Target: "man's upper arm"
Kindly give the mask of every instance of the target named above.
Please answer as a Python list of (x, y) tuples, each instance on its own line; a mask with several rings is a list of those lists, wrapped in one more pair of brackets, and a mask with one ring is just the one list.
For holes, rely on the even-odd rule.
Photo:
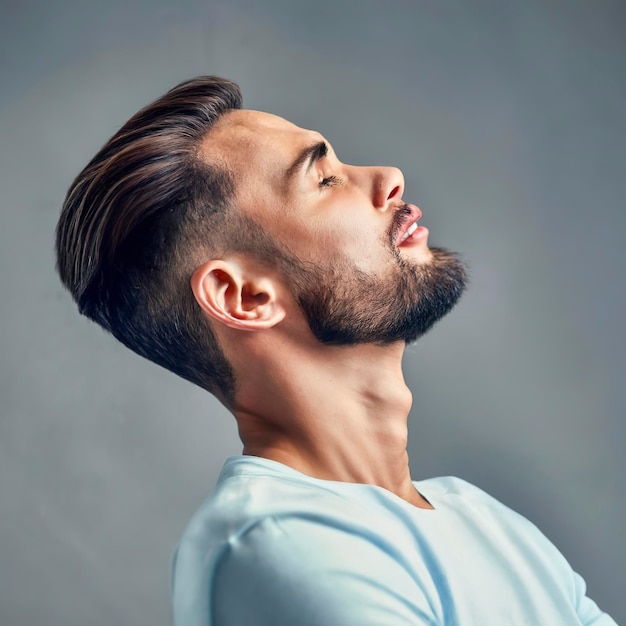
[(230, 542), (216, 572), (212, 592), (213, 626), (276, 626), (296, 624), (300, 626), (371, 626), (383, 624), (387, 626), (432, 626), (439, 622), (435, 617), (436, 608), (431, 606), (421, 585), (391, 556), (372, 540), (335, 528), (319, 524), (313, 520), (288, 518), (284, 519), (268, 518)]

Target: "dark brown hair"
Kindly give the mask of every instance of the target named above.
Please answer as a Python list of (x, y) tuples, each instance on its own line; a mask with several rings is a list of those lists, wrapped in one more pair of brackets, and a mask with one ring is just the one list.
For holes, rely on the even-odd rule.
[(222, 167), (208, 164), (197, 156), (200, 143), (221, 115), (241, 107), (241, 94), (236, 83), (209, 75), (182, 83), (133, 116), (104, 146), (79, 175), (68, 191), (56, 232), (57, 268), (62, 281), (77, 302), (80, 312), (99, 324), (132, 350), (215, 394), (228, 405), (233, 401), (234, 375), (211, 329), (209, 322), (196, 302), (190, 287), (191, 274), (206, 251), (217, 252), (223, 245), (225, 232), (229, 230), (229, 217), (234, 190), (233, 176)]

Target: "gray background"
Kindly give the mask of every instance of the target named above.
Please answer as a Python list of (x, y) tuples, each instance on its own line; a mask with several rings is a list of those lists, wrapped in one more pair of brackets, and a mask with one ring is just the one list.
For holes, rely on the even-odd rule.
[(410, 420), (410, 450), (415, 478), (454, 473), (474, 482), (536, 522), (587, 579), (590, 595), (619, 622), (626, 623), (623, 565), (626, 558), (625, 511), (625, 285), (626, 179), (624, 150), (626, 79), (625, 6), (619, 1), (568, 2), (453, 0), (318, 0), (314, 3), (273, 0), (99, 2), (2, 0), (0, 20), (0, 294), (0, 512), (0, 622), (3, 626), (161, 624), (169, 623), (168, 571), (171, 552), (186, 520), (212, 486), (224, 457), (240, 452), (234, 422), (210, 396), (130, 353), (77, 313), (55, 277), (52, 251), (53, 231), (66, 188), (84, 164), (132, 113), (179, 81), (203, 73), (223, 74), (241, 83), (247, 107), (268, 110), (324, 133), (347, 163), (398, 165), (407, 177), (406, 199), (420, 205), (433, 242), (461, 251), (472, 268), (472, 288), (453, 315), (406, 353), (406, 375), (415, 395)]

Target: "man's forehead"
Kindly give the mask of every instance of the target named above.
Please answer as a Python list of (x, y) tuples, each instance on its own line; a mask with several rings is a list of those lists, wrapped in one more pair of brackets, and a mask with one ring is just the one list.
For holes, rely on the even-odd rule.
[(292, 156), (298, 153), (304, 146), (321, 139), (319, 133), (301, 128), (280, 116), (260, 111), (243, 109), (229, 111), (222, 116), (203, 140), (200, 154), (210, 161), (218, 160), (232, 167), (253, 163), (258, 160), (289, 163)]
[(261, 111), (246, 109), (232, 109), (223, 115), (216, 126), (227, 125), (241, 129), (247, 129), (252, 132), (261, 132), (269, 130), (287, 130), (295, 131), (302, 130), (296, 125), (282, 117), (271, 113)]

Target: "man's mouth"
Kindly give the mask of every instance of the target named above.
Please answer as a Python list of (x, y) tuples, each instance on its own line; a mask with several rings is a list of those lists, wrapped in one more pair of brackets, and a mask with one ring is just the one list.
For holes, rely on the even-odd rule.
[(411, 224), (402, 237), (401, 236), (400, 242), (404, 241), (416, 231), (418, 227), (417, 221), (416, 221)]
[(391, 231), (392, 241), (395, 245), (400, 246), (410, 238), (419, 228), (418, 222), (422, 215), (420, 209), (413, 205), (405, 204), (399, 208), (394, 216)]

